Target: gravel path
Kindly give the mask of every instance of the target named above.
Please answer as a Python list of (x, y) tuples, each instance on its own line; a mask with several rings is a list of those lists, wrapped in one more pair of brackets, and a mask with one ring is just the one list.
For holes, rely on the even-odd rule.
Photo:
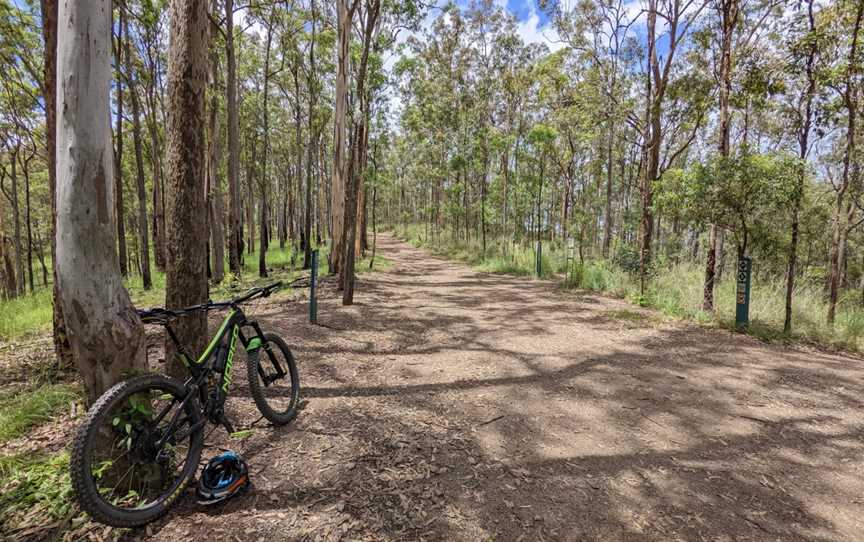
[[(332, 291), (320, 301), (320, 327), (305, 323), (305, 304), (282, 299), (252, 309), (266, 329), (278, 331), (292, 346), (301, 368), (303, 411), (292, 425), (275, 429), (259, 421), (248, 439), (230, 442), (219, 429), (208, 442), (240, 451), (251, 463), (254, 491), (219, 508), (205, 509), (187, 499), (166, 519), (128, 537), (167, 541), (188, 540), (572, 540), (864, 540), (864, 415), (864, 366), (861, 361), (822, 353), (772, 346), (727, 332), (669, 323), (621, 301), (560, 291), (550, 282), (481, 273), (412, 248), (389, 236), (380, 236), (378, 251), (393, 263), (391, 270), (361, 275), (355, 307), (342, 308)], [(229, 406), (240, 426), (248, 426), (258, 418), (238, 371), (236, 395)]]

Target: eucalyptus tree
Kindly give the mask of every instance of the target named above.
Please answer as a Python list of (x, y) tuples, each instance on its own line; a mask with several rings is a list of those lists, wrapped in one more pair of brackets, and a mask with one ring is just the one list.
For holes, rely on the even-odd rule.
[[(765, 29), (771, 27), (766, 22), (769, 16), (781, 3), (777, 0), (712, 0), (712, 7), (716, 17), (716, 29), (713, 34), (711, 51), (718, 51), (713, 61), (714, 74), (718, 90), (718, 129), (717, 152), (722, 161), (728, 161), (731, 151), (732, 114), (734, 102), (733, 87), (737, 73), (750, 55), (755, 54), (754, 48), (758, 48)], [(715, 279), (718, 267), (718, 252), (722, 252), (722, 243), (718, 247), (718, 238), (721, 234), (716, 223), (710, 223), (709, 228), (703, 295), (703, 310), (713, 311)], [(743, 141), (747, 143), (747, 129), (745, 125)], [(738, 92), (746, 95), (750, 89), (745, 88)]]
[[(846, 64), (838, 68), (837, 80), (833, 85), (840, 97), (846, 115), (845, 138), (843, 145), (842, 171), (839, 180), (834, 186), (836, 194), (832, 218), (832, 238), (829, 258), (827, 323), (834, 324), (842, 277), (845, 267), (848, 233), (855, 225), (854, 217), (857, 210), (854, 199), (857, 195), (850, 192), (859, 188), (860, 168), (856, 151), (857, 120), (860, 98), (862, 60), (861, 56), (862, 26), (864, 22), (864, 3), (860, 2), (841, 1), (837, 5), (837, 23), (841, 33), (837, 35), (839, 43), (848, 47), (844, 60)], [(844, 31), (848, 32), (846, 41), (842, 39)]]
[[(127, 69), (125, 73), (125, 80), (132, 108), (132, 123), (136, 178), (136, 191), (138, 207), (137, 211), (138, 249), (138, 258), (143, 288), (148, 291), (152, 286), (152, 281), (150, 265), (150, 252), (146, 185), (143, 150), (143, 138), (141, 122), (141, 102), (139, 94), (140, 64), (132, 53), (130, 30), (128, 19), (124, 19), (124, 31), (126, 38), (124, 42), (124, 51), (127, 64)], [(122, 206), (118, 206), (118, 213), (122, 212)]]
[(787, 69), (791, 79), (789, 104), (793, 104), (790, 112), (796, 131), (795, 137), (798, 145), (798, 154), (799, 162), (797, 166), (795, 190), (793, 194), (786, 280), (784, 323), (784, 333), (789, 334), (792, 330), (793, 296), (798, 265), (798, 251), (800, 235), (800, 216), (805, 187), (805, 181), (808, 171), (806, 161), (810, 152), (810, 138), (813, 125), (814, 110), (818, 89), (818, 67), (817, 63), (821, 63), (820, 51), (824, 46), (818, 32), (817, 21), (817, 13), (814, 6), (814, 0), (807, 0), (799, 11), (794, 14), (791, 29), (793, 33), (789, 43), (790, 57)]
[(57, 149), (57, 254), (56, 269), (59, 294), (73, 357), (81, 375), (89, 402), (93, 401), (131, 369), (143, 369), (146, 365), (143, 329), (122, 281), (115, 253), (115, 231), (110, 209), (113, 186), (111, 159), (109, 85), (111, 77), (111, 16), (110, 1), (64, 2), (59, 6), (57, 53), (58, 104)]
[(604, 142), (606, 175), (602, 251), (604, 257), (609, 257), (614, 222), (613, 211), (613, 198), (616, 163), (614, 153), (619, 136), (619, 130), (626, 116), (633, 113), (626, 109), (625, 94), (627, 90), (626, 74), (633, 69), (634, 46), (628, 35), (637, 19), (629, 13), (627, 3), (623, 0), (616, 0), (609, 2), (577, 2), (572, 5), (563, 1), (551, 5), (555, 24), (563, 39), (598, 72), (599, 86), (604, 98), (602, 122), (606, 133)]
[(228, 233), (229, 271), (237, 277), (241, 274), (242, 243), (241, 220), (241, 200), (239, 182), (239, 114), (238, 110), (235, 39), (234, 22), (234, 0), (225, 0), (225, 12), (224, 16), (226, 60), (226, 100), (228, 132), (228, 194), (229, 198)]
[[(58, 9), (57, 0), (42, 0), (40, 4), (42, 21), (42, 47), (43, 51), (42, 92), (45, 104), (45, 140), (47, 175), (50, 198), (49, 221), (50, 227), (49, 232), (52, 261), (56, 262), (56, 206), (57, 118), (57, 87), (56, 83), (57, 67), (57, 39)], [(57, 263), (52, 266), (53, 283), (52, 288), (52, 334), (55, 354), (61, 367), (67, 367), (72, 364), (73, 358), (59, 295), (59, 282), (57, 278)]]
[[(645, 77), (645, 108), (644, 119), (637, 125), (642, 135), (642, 167), (640, 183), (641, 205), (640, 242), (640, 289), (644, 294), (646, 273), (650, 264), (651, 248), (654, 232), (653, 196), (654, 185), (661, 177), (663, 172), (692, 142), (700, 123), (696, 123), (690, 134), (677, 149), (672, 152), (668, 160), (663, 161), (661, 151), (669, 132), (674, 129), (664, 122), (664, 105), (677, 52), (690, 33), (708, 2), (701, 0), (648, 0), (646, 21), (647, 29), (647, 65)], [(666, 47), (665, 56), (658, 53), (658, 40), (664, 40)], [(659, 30), (657, 24), (658, 17), (663, 21)]]
[[(167, 89), (168, 103), (166, 137), (167, 170), (166, 183), (166, 307), (179, 308), (207, 301), (208, 289), (206, 274), (206, 208), (204, 200), (204, 136), (205, 130), (204, 105), (207, 65), (208, 24), (206, 0), (170, 0), (170, 38)], [(201, 312), (186, 316), (173, 327), (181, 344), (192, 344), (192, 351), (203, 351), (207, 328), (206, 315)], [(174, 342), (166, 339), (166, 357), (171, 374), (181, 373), (183, 369), (176, 357)]]

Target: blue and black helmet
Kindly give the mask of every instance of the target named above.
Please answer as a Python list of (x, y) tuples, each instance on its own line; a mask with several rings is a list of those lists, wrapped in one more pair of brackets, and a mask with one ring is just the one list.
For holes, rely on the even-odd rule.
[(227, 451), (211, 459), (200, 474), (197, 492), (199, 504), (208, 505), (224, 501), (231, 497), (246, 490), (250, 484), (248, 468), (244, 460), (232, 451)]

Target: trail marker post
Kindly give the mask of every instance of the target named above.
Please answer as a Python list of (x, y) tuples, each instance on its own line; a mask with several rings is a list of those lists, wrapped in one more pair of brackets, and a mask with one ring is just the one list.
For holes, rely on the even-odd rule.
[(741, 330), (746, 330), (749, 325), (749, 313), (750, 293), (752, 262), (751, 258), (745, 256), (740, 258), (737, 263), (736, 282), (736, 329)]
[(310, 323), (317, 323), (317, 276), (319, 251), (316, 249), (311, 252), (310, 290), (309, 305), (309, 319)]
[(537, 277), (540, 278), (542, 275), (542, 243), (539, 239), (536, 244), (536, 253), (535, 272)]

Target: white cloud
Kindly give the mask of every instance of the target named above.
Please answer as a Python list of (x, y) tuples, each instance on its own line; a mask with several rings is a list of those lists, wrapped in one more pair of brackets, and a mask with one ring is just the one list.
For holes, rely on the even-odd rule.
[[(540, 25), (540, 19), (535, 7), (533, 0), (523, 0), (526, 4), (529, 10), (529, 18), (517, 22), (517, 32), (525, 43), (540, 43), (544, 44), (553, 52), (563, 48), (565, 45), (562, 41), (556, 29), (549, 23), (543, 26)], [(495, 0), (494, 4), (502, 9), (504, 12), (512, 14), (508, 9), (507, 4), (507, 0)]]
[(527, 19), (517, 22), (517, 32), (525, 43), (540, 43), (545, 44), (552, 53), (565, 47), (565, 43), (561, 40), (556, 29), (550, 23), (541, 27), (539, 17), (532, 5), (530, 15)]

